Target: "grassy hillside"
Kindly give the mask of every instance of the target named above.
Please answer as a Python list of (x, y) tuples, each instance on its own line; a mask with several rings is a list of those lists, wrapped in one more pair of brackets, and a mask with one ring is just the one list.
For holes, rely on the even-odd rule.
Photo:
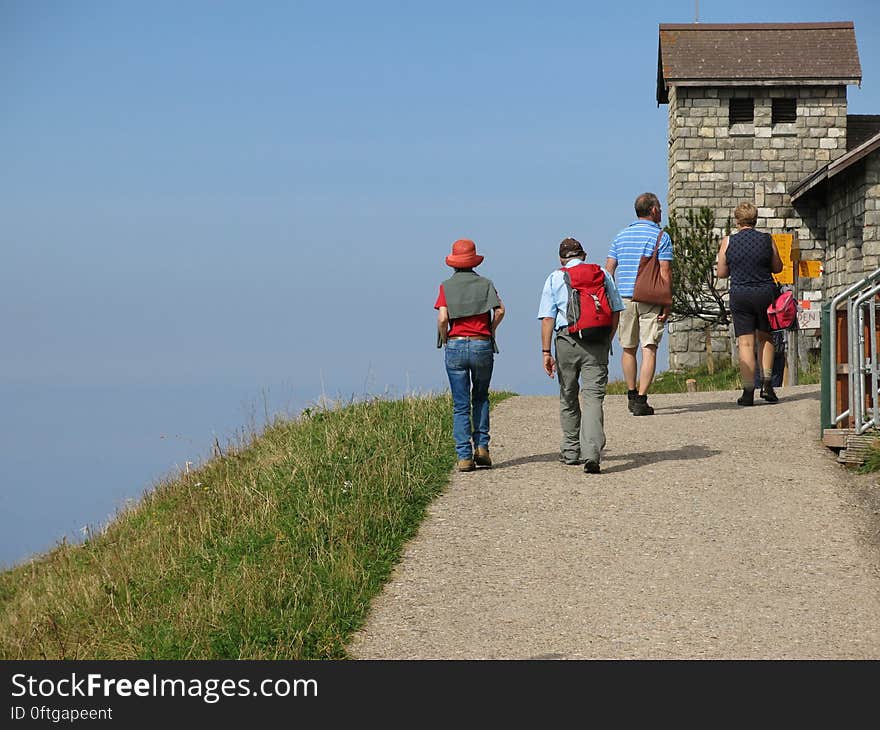
[[(446, 486), (455, 457), (451, 435), (451, 400), (447, 395), (353, 404), (340, 409), (307, 411), (298, 420), (275, 423), (244, 448), (214, 459), (197, 470), (161, 484), (101, 532), (79, 545), (62, 545), (30, 563), (0, 574), (0, 658), (158, 659), (209, 658), (294, 659), (345, 657), (345, 641), (363, 620), (370, 601), (388, 577), (406, 541), (414, 535), (430, 501)], [(493, 404), (513, 394), (492, 393)]]

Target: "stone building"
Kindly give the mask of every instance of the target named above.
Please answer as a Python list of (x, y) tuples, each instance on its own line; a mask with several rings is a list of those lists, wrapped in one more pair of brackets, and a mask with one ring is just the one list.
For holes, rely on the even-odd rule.
[[(880, 196), (880, 117), (847, 115), (847, 85), (861, 84), (861, 71), (853, 22), (764, 24), (660, 24), (657, 79), (657, 104), (668, 104), (669, 170), (668, 210), (680, 213), (705, 206), (713, 209), (720, 233), (739, 201), (752, 200), (759, 209), (758, 227), (771, 233), (796, 233), (802, 259), (822, 261), (823, 276), (801, 280), (803, 297), (818, 301), (880, 265)], [(670, 325), (669, 365), (672, 370), (701, 364), (707, 356), (703, 325), (683, 320)], [(729, 352), (729, 332), (716, 331), (711, 344), (714, 353)], [(815, 338), (801, 338), (807, 347), (816, 346)]]

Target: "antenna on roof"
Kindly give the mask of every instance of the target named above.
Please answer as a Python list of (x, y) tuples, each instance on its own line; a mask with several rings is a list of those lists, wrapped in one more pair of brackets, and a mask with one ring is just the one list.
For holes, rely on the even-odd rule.
[(699, 0), (695, 0), (695, 23), (699, 23)]

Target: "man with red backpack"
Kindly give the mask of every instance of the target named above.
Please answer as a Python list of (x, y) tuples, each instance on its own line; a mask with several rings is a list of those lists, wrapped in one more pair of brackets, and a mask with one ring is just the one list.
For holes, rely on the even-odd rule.
[[(543, 369), (551, 379), (557, 373), (560, 390), (560, 422), (562, 433), (559, 461), (572, 465), (583, 463), (585, 473), (599, 474), (601, 451), (605, 444), (603, 405), (608, 377), (608, 361), (612, 338), (617, 329), (620, 312), (624, 306), (613, 280), (599, 265), (585, 263), (586, 254), (580, 242), (573, 238), (565, 238), (559, 246), (560, 267), (547, 277), (542, 292), (538, 313), (541, 324)], [(555, 343), (555, 359), (550, 348)]]

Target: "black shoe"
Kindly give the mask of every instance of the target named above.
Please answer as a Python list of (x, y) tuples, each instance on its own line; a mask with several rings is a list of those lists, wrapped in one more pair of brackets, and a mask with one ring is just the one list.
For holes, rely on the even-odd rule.
[(592, 460), (587, 460), (584, 464), (584, 472), (590, 474), (596, 474), (600, 473), (600, 465), (598, 461)]
[(633, 412), (633, 405), (635, 400), (638, 396), (638, 389), (627, 389), (628, 404), (628, 408), (631, 413)]
[(647, 395), (636, 395), (631, 402), (631, 412), (636, 416), (648, 416), (654, 414), (654, 409), (647, 402)]
[(770, 403), (777, 403), (779, 400), (770, 381), (767, 381), (762, 384), (760, 391), (760, 397)]
[(741, 397), (737, 399), (738, 405), (743, 406), (754, 406), (754, 389), (744, 389)]
[(563, 464), (568, 465), (581, 465), (581, 460), (577, 458), (571, 458), (561, 453), (560, 453), (559, 457), (559, 461)]

